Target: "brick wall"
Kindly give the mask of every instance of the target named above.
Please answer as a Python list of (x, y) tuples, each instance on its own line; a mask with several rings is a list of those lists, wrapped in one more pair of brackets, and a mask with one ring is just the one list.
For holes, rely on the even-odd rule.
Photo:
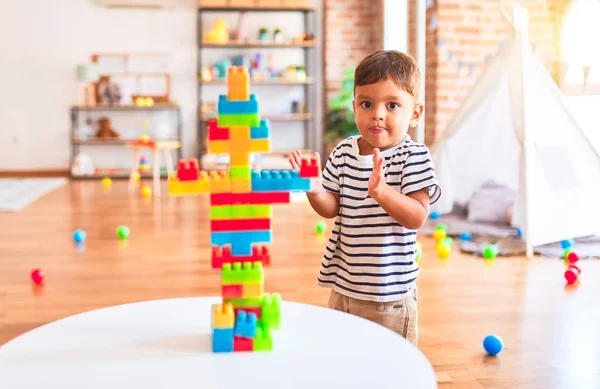
[[(501, 13), (503, 6), (511, 14), (511, 0), (436, 0), (427, 12), (427, 29), (426, 130), (426, 143), (430, 144), (441, 134), (485, 67), (486, 59), (494, 55), (497, 51), (501, 42), (510, 31)], [(535, 53), (555, 76), (558, 68), (557, 58), (559, 38), (559, 18), (568, 0), (530, 0), (521, 2), (529, 10), (529, 20), (530, 40), (534, 46)], [(409, 52), (414, 53), (416, 38), (416, 22), (412, 16), (409, 20)], [(438, 19), (437, 28), (430, 28), (433, 17)], [(414, 7), (417, 0), (410, 0), (409, 7)]]
[(325, 40), (324, 45), (325, 57), (326, 102), (334, 97), (341, 84), (341, 74), (343, 70), (356, 67), (362, 58), (375, 51), (383, 48), (383, 0), (377, 0), (369, 2), (364, 0), (325, 0)]

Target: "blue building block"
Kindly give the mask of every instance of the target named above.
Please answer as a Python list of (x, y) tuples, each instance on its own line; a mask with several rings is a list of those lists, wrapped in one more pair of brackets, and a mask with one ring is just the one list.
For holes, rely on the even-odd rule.
[(271, 230), (261, 230), (257, 231), (224, 232), (211, 232), (211, 245), (224, 246), (226, 245), (231, 247), (231, 254), (235, 256), (243, 256), (252, 254), (252, 247), (254, 244), (261, 243), (267, 244), (272, 242), (272, 234)]
[(252, 191), (257, 192), (291, 191), (309, 191), (311, 188), (311, 180), (308, 178), (303, 178), (299, 177), (299, 172), (294, 170), (263, 170), (259, 172), (257, 171), (252, 171)]
[(221, 352), (233, 352), (234, 348), (234, 328), (230, 328), (226, 329), (213, 329), (212, 345), (214, 353)]
[(260, 121), (260, 125), (256, 127), (251, 127), (250, 132), (251, 130), (251, 139), (268, 139), (270, 135), (269, 121), (266, 119), (261, 119)]
[(226, 95), (219, 95), (218, 110), (218, 114), (255, 114), (259, 113), (258, 106), (258, 102), (254, 94), (250, 94), (250, 99), (247, 101), (228, 101)]
[(242, 310), (239, 310), (237, 315), (235, 324), (234, 335), (249, 338), (254, 338), (256, 332), (257, 326), (257, 315), (253, 312), (248, 313)]

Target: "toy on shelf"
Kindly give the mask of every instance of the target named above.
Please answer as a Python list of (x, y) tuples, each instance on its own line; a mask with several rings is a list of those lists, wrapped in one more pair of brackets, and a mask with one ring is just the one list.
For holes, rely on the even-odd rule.
[(106, 117), (100, 117), (98, 120), (98, 129), (96, 133), (95, 137), (101, 139), (119, 139), (120, 137), (119, 133), (113, 128), (111, 122), (110, 118)]
[(290, 202), (290, 192), (295, 191), (308, 191), (316, 185), (322, 185), (319, 181), (319, 166), (315, 158), (304, 158), (300, 171), (286, 170), (267, 170), (257, 171), (252, 169), (250, 159), (253, 153), (269, 153), (271, 148), (269, 121), (260, 118), (259, 102), (256, 95), (250, 93), (250, 76), (246, 67), (231, 66), (227, 74), (227, 94), (219, 96), (218, 115), (208, 123), (208, 147), (210, 153), (225, 153), (230, 155), (229, 171), (200, 171), (197, 159), (183, 159), (179, 161), (177, 173), (169, 178), (169, 195), (174, 196), (184, 196), (210, 194), (210, 240), (212, 248), (211, 268), (221, 269), (221, 281), (222, 303), (213, 306), (212, 317), (213, 352), (265, 351), (273, 349), (272, 330), (280, 328), (281, 296), (277, 293), (269, 294), (264, 291), (264, 267), (269, 266), (272, 261), (267, 245), (272, 242), (272, 204)]
[(217, 44), (219, 43), (223, 44), (229, 42), (229, 32), (230, 28), (228, 22), (221, 18), (215, 20), (211, 29), (204, 31), (203, 36), (203, 43), (210, 43)]

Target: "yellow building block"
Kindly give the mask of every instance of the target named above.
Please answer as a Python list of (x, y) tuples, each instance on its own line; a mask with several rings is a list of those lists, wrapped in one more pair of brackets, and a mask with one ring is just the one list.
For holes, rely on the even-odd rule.
[(250, 179), (232, 179), (231, 181), (230, 179), (231, 187), (230, 185), (231, 193), (250, 193), (252, 190), (252, 184)]
[(230, 165), (233, 166), (251, 166), (250, 159), (250, 152), (244, 151), (246, 152), (242, 152), (232, 153), (230, 155)]
[(208, 152), (211, 154), (226, 154), (230, 152), (230, 147), (229, 140), (214, 140), (210, 141), (209, 139), (208, 146)]
[(250, 140), (251, 138), (251, 131), (249, 126), (242, 126), (238, 127), (236, 126), (232, 126), (230, 127), (229, 128), (229, 139), (232, 140)]
[(271, 152), (271, 147), (270, 140), (268, 139), (252, 139), (251, 142), (250, 147), (250, 151), (256, 153), (267, 153)]
[(227, 171), (211, 171), (209, 177), (210, 189), (210, 193), (229, 193), (231, 189), (231, 181)]
[(252, 284), (243, 284), (242, 287), (242, 298), (260, 298), (263, 296), (264, 292), (264, 284), (262, 283), (254, 283)]
[(234, 309), (232, 303), (228, 302), (222, 304), (214, 304), (212, 314), (212, 328), (223, 329), (234, 328), (235, 320)]
[(168, 185), (169, 196), (180, 196), (213, 193), (230, 193), (230, 180), (227, 171), (210, 171), (212, 172), (201, 171), (199, 174), (199, 179), (195, 181), (179, 181), (177, 177), (173, 176), (169, 178)]
[(248, 101), (250, 94), (250, 78), (246, 67), (242, 66), (233, 66), (228, 68), (227, 82), (227, 86), (228, 90), (227, 99), (230, 101)]

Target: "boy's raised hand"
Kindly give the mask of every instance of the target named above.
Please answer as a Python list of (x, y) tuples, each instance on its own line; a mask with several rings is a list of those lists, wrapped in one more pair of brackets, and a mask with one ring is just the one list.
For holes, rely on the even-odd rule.
[(368, 194), (371, 198), (376, 199), (378, 195), (386, 185), (384, 170), (383, 171), (384, 158), (381, 154), (379, 149), (375, 148), (373, 152), (373, 160), (374, 164), (372, 173), (369, 179), (368, 186)]
[[(289, 158), (290, 165), (291, 165), (293, 169), (299, 171), (301, 167), (302, 159), (303, 157), (300, 151), (301, 150), (294, 150)], [(321, 178), (322, 174), (322, 170), (320, 156), (318, 152), (314, 152), (314, 158), (316, 159), (318, 171), (319, 173), (319, 178)]]

